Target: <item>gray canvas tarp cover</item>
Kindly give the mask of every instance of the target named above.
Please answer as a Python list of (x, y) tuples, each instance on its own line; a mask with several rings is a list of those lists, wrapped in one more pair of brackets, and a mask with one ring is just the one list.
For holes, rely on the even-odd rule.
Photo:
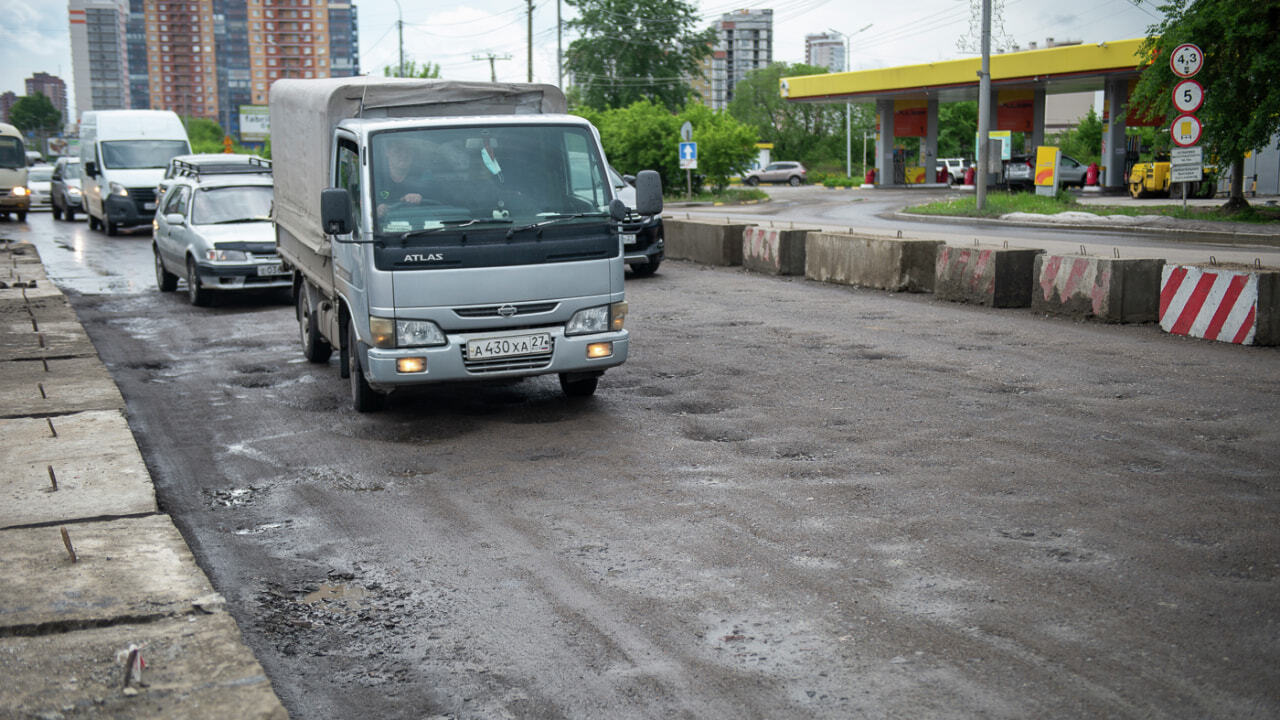
[(328, 256), (328, 241), (321, 229), (320, 192), (329, 185), (330, 143), (335, 126), (346, 118), (398, 118), (561, 113), (568, 111), (565, 99), (559, 88), (546, 84), (486, 83), (413, 79), (350, 77), (306, 80), (279, 80), (270, 87), (270, 121), (275, 192), (274, 213), (276, 222), (310, 249)]

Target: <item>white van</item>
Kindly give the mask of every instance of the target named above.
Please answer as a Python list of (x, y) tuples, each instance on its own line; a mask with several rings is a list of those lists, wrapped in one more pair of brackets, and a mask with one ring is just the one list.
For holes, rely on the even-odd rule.
[(157, 201), (156, 190), (172, 157), (191, 153), (190, 143), (179, 117), (171, 111), (147, 110), (86, 111), (82, 117), (80, 127), (80, 145), (83, 171), (83, 195), (84, 209), (91, 229), (104, 229), (108, 235), (115, 235), (120, 227), (149, 225), (154, 217)]
[(13, 125), (0, 122), (0, 217), (7, 219), (12, 212), (19, 221), (25, 221), (29, 206), (30, 199), (27, 186), (28, 174), (22, 133)]

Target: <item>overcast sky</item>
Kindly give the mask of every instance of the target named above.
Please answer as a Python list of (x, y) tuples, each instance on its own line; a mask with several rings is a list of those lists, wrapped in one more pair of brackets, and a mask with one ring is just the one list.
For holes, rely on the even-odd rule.
[[(699, 4), (705, 25), (738, 8), (772, 8), (774, 12), (774, 61), (803, 62), (805, 34), (833, 30), (853, 34), (851, 67), (857, 70), (952, 59), (976, 54), (977, 0), (917, 0), (899, 3), (864, 0), (787, 0), (751, 5), (718, 0), (702, 0)], [(403, 0), (405, 58), (440, 64), (444, 78), (488, 80), (489, 62), (472, 60), (473, 56), (510, 55), (512, 59), (495, 62), (498, 80), (524, 81), (527, 73), (526, 4), (523, 0), (476, 0), (456, 4)], [(1042, 43), (1048, 38), (1094, 42), (1142, 37), (1159, 16), (1152, 0), (992, 0), (1003, 20), (994, 27), (995, 45)], [(25, 95), (24, 79), (41, 70), (61, 77), (68, 85), (74, 101), (66, 4), (41, 0), (4, 0), (8, 18), (0, 27), (0, 90)], [(359, 12), (361, 71), (380, 74), (383, 66), (397, 63), (397, 6), (394, 0), (354, 0)], [(556, 83), (556, 5), (554, 0), (539, 0), (534, 9), (534, 80)], [(561, 9), (565, 20), (573, 15), (567, 4)]]

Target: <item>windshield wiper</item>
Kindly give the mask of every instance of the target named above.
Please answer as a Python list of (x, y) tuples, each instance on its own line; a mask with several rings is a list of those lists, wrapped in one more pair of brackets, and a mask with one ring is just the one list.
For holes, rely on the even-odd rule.
[(222, 220), (211, 223), (205, 223), (210, 225), (223, 224), (228, 224), (270, 221), (271, 217), (251, 217), (249, 218), (242, 218)]
[(504, 218), (487, 218), (485, 219), (451, 220), (435, 221), (441, 223), (441, 226), (416, 230), (407, 231), (398, 236), (401, 241), (414, 237), (432, 234), (449, 230), (454, 230), (482, 223), (510, 224), (514, 221)]
[(506, 235), (507, 239), (511, 239), (515, 233), (533, 229), (537, 229), (567, 220), (591, 217), (608, 217), (608, 212), (594, 211), (596, 212), (572, 213), (558, 213), (543, 215), (546, 219), (541, 221), (512, 228), (508, 230)]

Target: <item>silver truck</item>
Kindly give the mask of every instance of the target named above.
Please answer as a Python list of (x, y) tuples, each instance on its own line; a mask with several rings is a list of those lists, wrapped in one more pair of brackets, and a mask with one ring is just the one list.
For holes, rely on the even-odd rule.
[[(270, 108), (275, 189), (274, 219), (279, 255), (293, 274), (301, 343), (307, 360), (323, 364), (338, 349), (340, 374), (350, 380), (354, 408), (361, 413), (379, 409), (387, 392), (409, 385), (556, 374), (567, 396), (591, 396), (603, 372), (627, 360), (629, 335), (625, 327), (624, 260), (620, 238), (629, 209), (614, 196), (597, 130), (586, 120), (567, 114), (563, 93), (549, 85), (477, 83), (368, 77), (278, 81), (272, 85)], [(636, 212), (647, 217), (662, 212), (661, 188), (657, 173), (644, 170), (637, 179)]]

